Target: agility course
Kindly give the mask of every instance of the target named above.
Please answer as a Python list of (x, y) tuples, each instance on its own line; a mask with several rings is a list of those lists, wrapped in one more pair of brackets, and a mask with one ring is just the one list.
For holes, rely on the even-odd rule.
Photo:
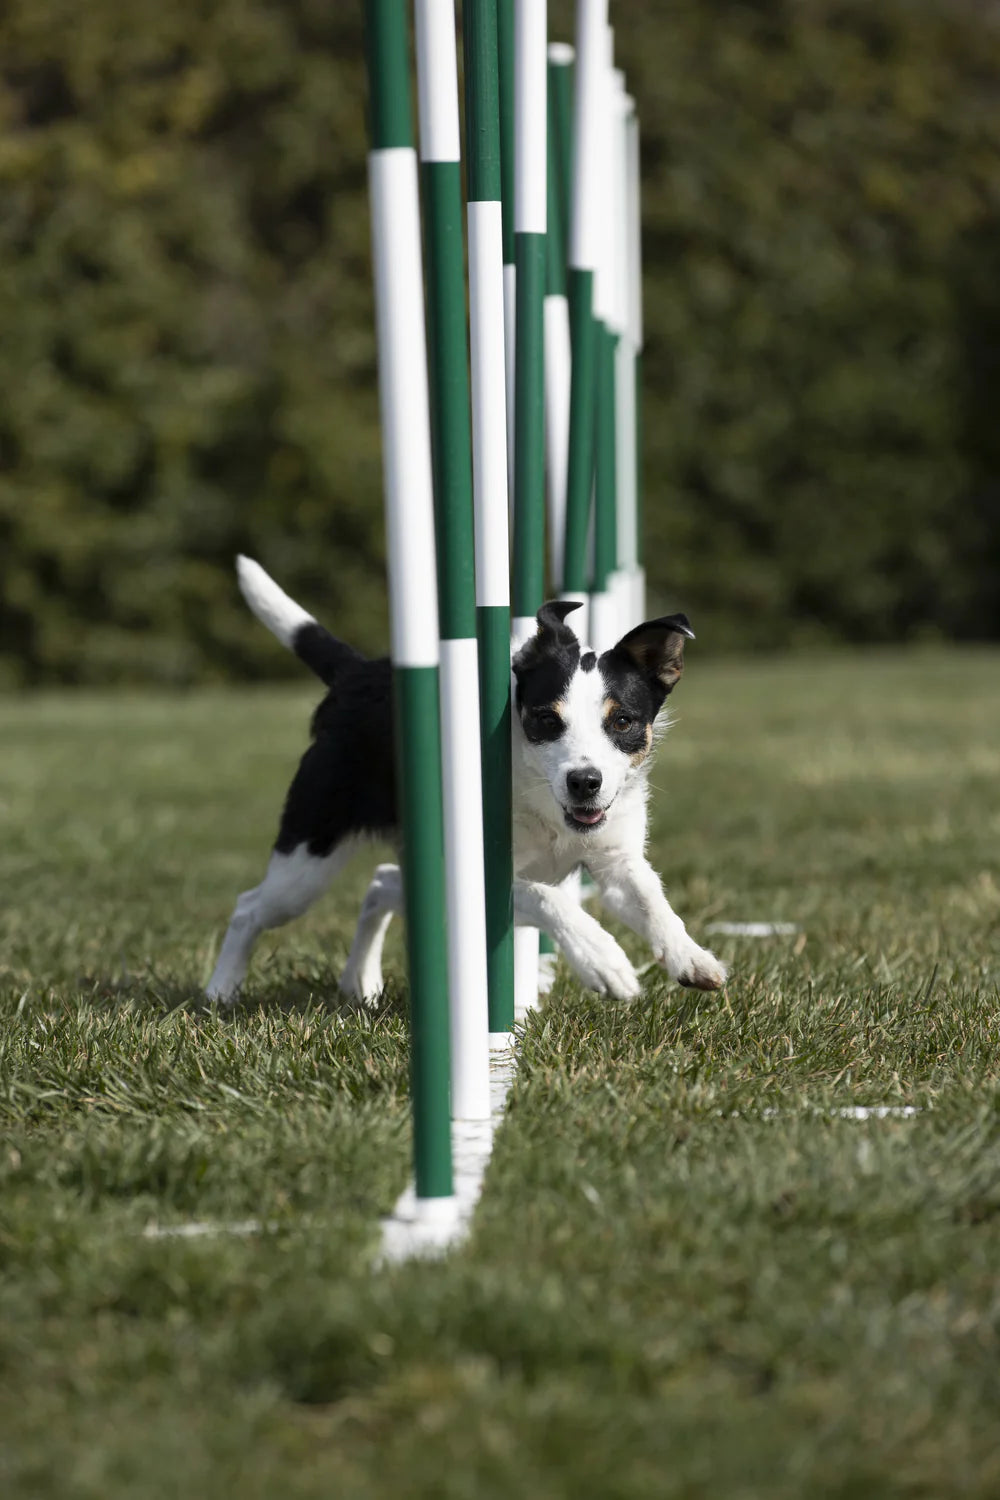
[[(692, 995), (649, 970), (638, 1005), (589, 995), (560, 969), (546, 1003), (518, 1024), (517, 1072), (469, 1237), (442, 1261), (387, 1257), (381, 1220), (413, 1173), (408, 970), (401, 923), (387, 950), (385, 1000), (371, 1013), (334, 999), (369, 867), (261, 951), (243, 1002), (226, 1016), (199, 1001), (233, 893), (257, 867), (317, 694), (314, 682), (118, 692), (63, 687), (3, 697), (0, 742), (0, 1476), (4, 1500), (175, 1500), (176, 1494), (379, 1500), (391, 1492), (448, 1500), (705, 1497), (994, 1496), (997, 1492), (997, 1039), (1000, 1022), (996, 785), (1000, 772), (996, 650), (953, 647), (711, 655), (710, 587), (679, 596), (700, 635), (654, 777), (650, 853), (695, 931), (712, 932), (734, 975), (725, 995)], [(568, 379), (553, 393), (550, 354), (570, 319), (546, 254), (546, 392), (569, 425)], [(683, 78), (732, 54), (713, 13), (695, 69), (683, 51), (663, 73), (671, 110), (683, 103)], [(674, 325), (659, 293), (646, 307), (657, 389)], [(644, 105), (658, 79), (623, 25), (619, 39)], [(437, 648), (444, 697), (449, 641), (468, 657), (468, 614), (444, 625)], [(510, 601), (496, 576), (475, 607), (508, 612), (498, 661), (509, 653)], [(322, 105), (363, 113), (361, 68), (337, 97), (321, 89)], [(653, 148), (645, 166), (682, 194), (690, 181)], [(446, 914), (430, 962), (440, 996), (449, 973)], [(755, 78), (782, 69), (771, 31), (751, 59)], [(479, 185), (503, 255), (501, 186)], [(550, 117), (568, 64), (560, 45), (550, 60)], [(401, 658), (420, 695), (432, 650)], [(50, 496), (40, 490), (24, 520), (44, 532)], [(502, 298), (493, 282), (493, 355), (502, 354)], [(508, 528), (507, 455), (493, 469)], [(433, 301), (426, 309), (427, 366), (435, 376)], [(693, 341), (674, 356), (692, 369), (707, 356)], [(446, 848), (449, 809), (442, 794), (435, 850)], [(430, 896), (448, 910), (444, 858)], [(454, 1017), (432, 1016), (456, 1055)], [(227, 20), (247, 56), (243, 9)], [(630, 566), (629, 539), (618, 532), (616, 566)], [(23, 170), (30, 132), (6, 160)], [(465, 1163), (456, 1151), (450, 1187), (460, 1192)], [(114, 11), (115, 57), (127, 17)]]
[[(545, 5), (475, 0), (464, 9), (471, 389), (467, 361), (456, 27), (451, 0), (419, 0), (414, 11), (429, 340), (424, 335), (417, 153), (412, 138), (406, 5), (400, 0), (374, 0), (365, 7), (371, 130), (370, 169), (390, 591), (406, 889), (421, 888), (420, 905), (407, 906), (413, 1040), (414, 1189), (397, 1209), (412, 1242), (445, 1243), (469, 1213), (453, 1194), (452, 1148), (488, 1151), (491, 1113), (489, 1053), (510, 1049), (513, 1023), (537, 1002), (540, 940), (535, 929), (512, 930), (509, 651), (529, 638), (547, 590), (588, 602), (580, 635), (603, 649), (643, 617), (638, 535), (637, 355), (641, 339), (641, 252), (636, 111), (615, 68), (606, 0), (579, 4), (574, 52), (566, 43), (549, 50)], [(429, 637), (435, 524), (441, 654)], [(450, 1029), (442, 1011), (441, 933), (447, 933)], [(439, 682), (442, 760), (426, 730)], [(467, 708), (481, 701), (481, 742)], [(438, 886), (443, 854), (447, 919)]]

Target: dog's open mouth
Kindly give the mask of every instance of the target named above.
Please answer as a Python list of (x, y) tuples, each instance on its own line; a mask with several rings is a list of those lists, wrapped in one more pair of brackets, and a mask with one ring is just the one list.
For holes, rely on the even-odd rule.
[(581, 829), (590, 829), (595, 828), (604, 822), (606, 817), (606, 809), (597, 807), (574, 806), (564, 809), (565, 819), (569, 826)]

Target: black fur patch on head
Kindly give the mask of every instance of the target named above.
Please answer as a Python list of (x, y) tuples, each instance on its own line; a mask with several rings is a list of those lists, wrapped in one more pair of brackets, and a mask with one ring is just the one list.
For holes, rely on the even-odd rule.
[(608, 697), (621, 706), (623, 713), (643, 724), (643, 740), (646, 724), (652, 724), (666, 697), (672, 690), (683, 672), (683, 647), (685, 638), (694, 638), (686, 615), (676, 614), (646, 622), (629, 632), (612, 648), (601, 656), (599, 665), (608, 688)]
[(580, 663), (579, 641), (574, 632), (564, 624), (565, 615), (580, 605), (571, 602), (559, 601), (543, 605), (537, 614), (538, 629), (514, 657), (513, 667), (516, 683), (516, 707), (528, 738), (534, 741), (558, 738), (564, 727), (554, 706), (563, 698), (570, 680)]
[[(615, 646), (601, 655), (598, 665), (606, 686), (606, 698), (610, 700), (604, 721), (605, 732), (622, 751), (630, 755), (644, 751), (648, 746), (647, 729), (653, 724), (665, 698), (665, 692), (658, 682), (640, 670), (630, 656)], [(620, 730), (616, 728), (615, 721), (620, 715), (630, 720), (629, 728)]]
[(597, 660), (596, 654), (592, 651), (588, 651), (581, 656), (580, 663), (581, 670), (585, 672), (590, 672), (595, 668)]

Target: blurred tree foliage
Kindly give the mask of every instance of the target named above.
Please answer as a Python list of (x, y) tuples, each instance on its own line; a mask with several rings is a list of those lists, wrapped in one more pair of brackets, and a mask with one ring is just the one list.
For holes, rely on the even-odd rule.
[[(0, 667), (7, 681), (187, 680), (272, 673), (290, 665), (243, 609), (232, 580), (232, 553), (246, 549), (342, 634), (370, 650), (385, 647), (384, 559), (366, 188), (360, 6), (317, 0), (89, 0), (9, 0), (0, 17)], [(967, 0), (631, 0), (617, 8), (618, 48), (642, 117), (646, 270), (645, 471), (647, 562), (654, 597), (687, 607), (705, 644), (762, 646), (820, 638), (903, 639), (929, 632), (970, 638), (1000, 635), (1000, 28), (996, 6)], [(572, 35), (571, 7), (553, 0), (551, 34)]]

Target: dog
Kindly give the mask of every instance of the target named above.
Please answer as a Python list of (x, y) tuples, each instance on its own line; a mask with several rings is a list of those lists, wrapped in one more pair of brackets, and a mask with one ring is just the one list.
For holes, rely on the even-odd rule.
[[(624, 1001), (639, 996), (639, 978), (620, 944), (560, 884), (580, 865), (590, 872), (605, 908), (639, 934), (667, 973), (682, 985), (713, 991), (725, 984), (726, 970), (714, 955), (694, 942), (666, 899), (659, 878), (645, 857), (649, 760), (661, 708), (682, 674), (684, 641), (694, 635), (683, 613), (651, 620), (630, 631), (600, 656), (584, 647), (565, 620), (577, 603), (547, 602), (537, 613), (537, 632), (513, 656), (513, 902), (515, 922), (548, 932), (583, 986)], [(237, 561), (238, 582), (251, 611), (329, 688), (312, 717), (311, 740), (288, 791), (275, 844), (262, 883), (239, 897), (206, 992), (210, 999), (229, 1005), (239, 992), (257, 936), (306, 912), (366, 839), (397, 837), (390, 661), (368, 659), (334, 637), (283, 592), (258, 564), (242, 556)], [(402, 910), (402, 881), (398, 865), (379, 865), (364, 900), (340, 989), (364, 1002), (372, 1003), (383, 989), (380, 953), (391, 915)]]

